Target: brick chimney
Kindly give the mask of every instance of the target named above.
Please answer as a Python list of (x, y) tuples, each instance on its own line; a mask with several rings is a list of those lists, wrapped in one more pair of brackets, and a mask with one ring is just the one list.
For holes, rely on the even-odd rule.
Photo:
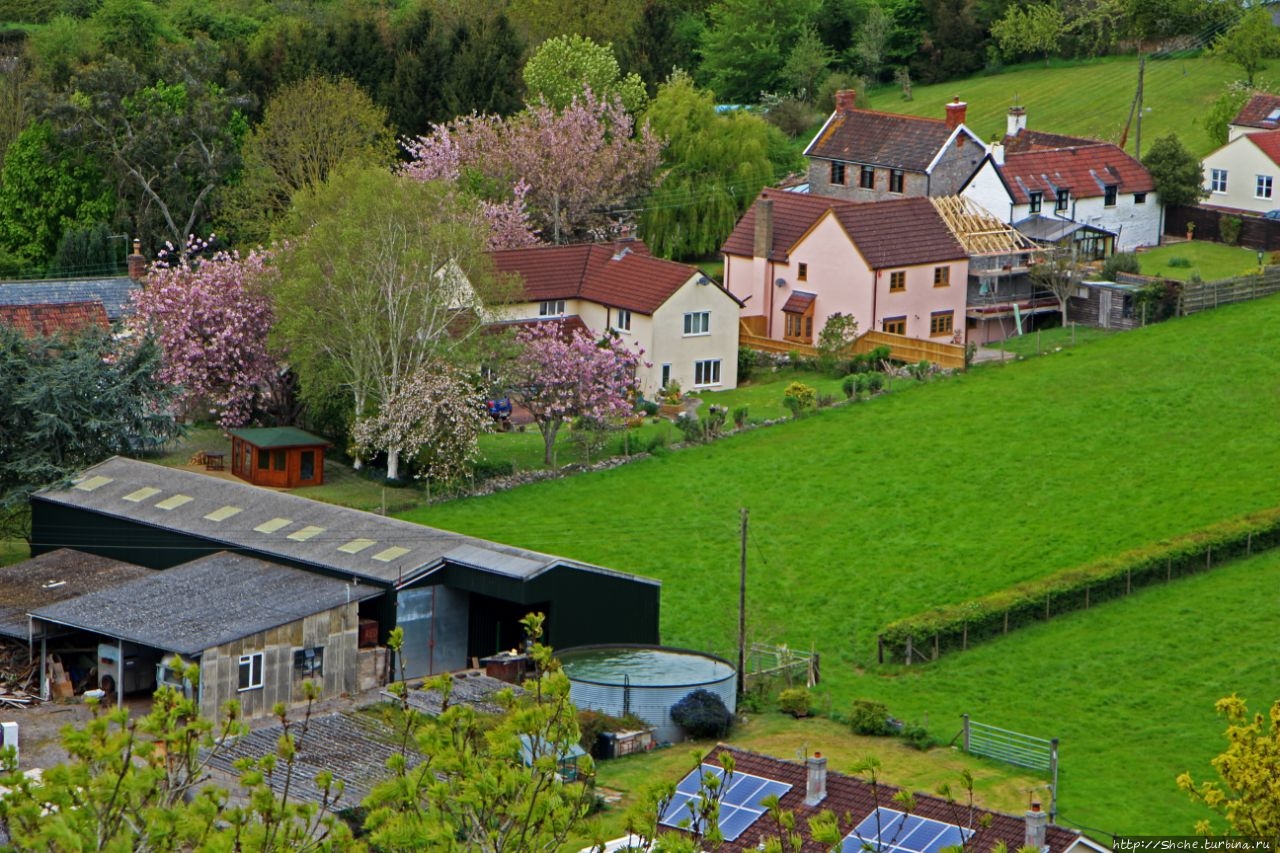
[(835, 92), (835, 111), (839, 113), (843, 113), (851, 111), (855, 109), (857, 92), (853, 89), (842, 89)]
[(127, 258), (127, 265), (128, 275), (130, 279), (136, 282), (140, 282), (145, 276), (146, 259), (141, 250), (141, 244), (139, 239), (134, 239), (132, 245), (132, 252)]
[(953, 130), (965, 121), (967, 107), (967, 103), (960, 100), (959, 96), (955, 96), (952, 102), (945, 105), (947, 127)]
[(1032, 848), (1042, 851), (1047, 850), (1046, 840), (1048, 820), (1048, 815), (1041, 810), (1041, 804), (1034, 800), (1025, 816), (1025, 826), (1024, 847)]
[(1015, 105), (1010, 108), (1007, 115), (1007, 126), (1006, 135), (1010, 137), (1015, 136), (1021, 131), (1026, 129), (1026, 110), (1020, 106)]
[(755, 206), (753, 256), (759, 258), (768, 258), (771, 252), (773, 237), (773, 200), (763, 196), (756, 201)]
[(810, 806), (816, 806), (826, 798), (827, 760), (820, 752), (815, 752), (813, 756), (806, 759), (807, 777), (805, 805)]

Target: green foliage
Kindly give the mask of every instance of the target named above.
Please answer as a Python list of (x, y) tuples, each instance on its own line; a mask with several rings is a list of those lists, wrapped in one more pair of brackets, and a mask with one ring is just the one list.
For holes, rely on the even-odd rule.
[(1139, 259), (1135, 253), (1129, 252), (1116, 252), (1105, 260), (1102, 270), (1103, 280), (1115, 281), (1117, 273), (1139, 274), (1141, 272)]
[(847, 399), (854, 399), (858, 396), (860, 376), (851, 373), (842, 380), (841, 388)]
[(799, 41), (806, 27), (814, 21), (819, 7), (819, 0), (719, 0), (708, 9), (709, 25), (704, 35), (701, 50), (702, 60), (699, 71), (720, 102), (745, 104), (754, 102), (761, 92), (783, 89), (783, 70), (795, 44)]
[(1280, 54), (1280, 36), (1273, 25), (1269, 9), (1262, 6), (1255, 6), (1244, 12), (1232, 26), (1215, 39), (1211, 51), (1212, 55), (1221, 57), (1239, 66), (1245, 72), (1247, 85), (1252, 86), (1255, 74), (1266, 67), (1267, 60)]
[(114, 192), (104, 179), (103, 169), (97, 159), (81, 157), (60, 139), (48, 123), (38, 122), (25, 129), (9, 148), (0, 177), (0, 245), (32, 267), (45, 267), (54, 256), (65, 233), (105, 223), (111, 219), (115, 206)]
[(643, 117), (654, 133), (666, 140), (661, 160), (667, 172), (661, 184), (648, 196), (641, 219), (641, 231), (652, 251), (661, 257), (682, 258), (716, 252), (758, 192), (795, 163), (796, 153), (788, 148), (782, 134), (757, 115), (741, 111), (717, 114), (712, 93), (696, 88), (689, 75), (677, 71), (662, 85)]
[(606, 732), (642, 731), (650, 728), (649, 724), (633, 714), (617, 717), (594, 710), (579, 710), (576, 715), (581, 735), (578, 743), (583, 749), (594, 755), (600, 736)]
[(738, 365), (738, 380), (740, 384), (749, 380), (757, 364), (759, 356), (755, 350), (741, 345), (738, 350), (738, 355), (737, 359)]
[(916, 750), (926, 751), (937, 745), (937, 741), (930, 734), (926, 727), (917, 723), (908, 723), (903, 726), (899, 735), (907, 745)]
[(799, 382), (791, 382), (784, 391), (784, 404), (795, 418), (815, 409), (817, 393), (813, 387)]
[(937, 648), (940, 653), (960, 649), (1055, 615), (1085, 608), (1126, 594), (1131, 590), (1203, 570), (1215, 564), (1280, 545), (1280, 509), (1273, 509), (1222, 522), (1189, 534), (1063, 570), (978, 597), (897, 620), (886, 626), (879, 636), (887, 654), (902, 660), (909, 640), (916, 649)]
[(766, 94), (761, 97), (761, 104), (767, 121), (790, 139), (794, 139), (808, 132), (820, 121), (821, 117), (809, 101), (798, 96), (789, 95), (780, 97)]
[(828, 317), (818, 335), (817, 342), (819, 370), (828, 373), (833, 372), (857, 337), (858, 325), (854, 315), (835, 312)]
[(783, 689), (778, 696), (778, 705), (780, 710), (795, 717), (803, 717), (809, 715), (811, 697), (807, 688), (801, 687)]
[(691, 737), (698, 739), (707, 738), (719, 738), (728, 734), (733, 724), (732, 716), (719, 696), (705, 689), (698, 689), (688, 694), (670, 708), (670, 718)]
[[(1226, 820), (1234, 834), (1273, 838), (1280, 834), (1280, 791), (1276, 790), (1275, 780), (1280, 777), (1280, 699), (1274, 702), (1266, 715), (1259, 713), (1250, 714), (1245, 700), (1234, 694), (1215, 703), (1215, 710), (1229, 722), (1225, 733), (1228, 743), (1226, 749), (1211, 761), (1220, 777), (1220, 781), (1204, 781), (1197, 786), (1189, 772), (1180, 773), (1176, 781), (1178, 788)], [(1200, 820), (1196, 825), (1197, 835), (1210, 835), (1213, 829), (1209, 820)]]
[(1160, 201), (1167, 205), (1192, 205), (1209, 194), (1203, 187), (1203, 163), (1188, 151), (1176, 134), (1171, 133), (1156, 140), (1141, 160), (1150, 173)]
[(1201, 123), (1215, 147), (1219, 147), (1227, 143), (1229, 135), (1229, 125), (1254, 92), (1253, 87), (1237, 81), (1228, 84), (1222, 93), (1212, 103), (1201, 119)]
[(147, 0), (102, 0), (102, 4), (92, 16), (91, 23), (98, 31), (101, 43), (105, 51), (129, 63), (137, 70), (149, 69), (153, 66), (161, 40), (172, 40), (173, 35), (159, 9)]
[(732, 411), (732, 418), (736, 428), (741, 429), (746, 425), (749, 417), (749, 406), (740, 406), (734, 407)]
[(861, 735), (878, 736), (890, 735), (894, 733), (887, 706), (882, 702), (870, 699), (859, 698), (853, 701), (849, 717), (849, 724), (853, 733)]
[(647, 95), (643, 81), (634, 73), (623, 76), (610, 44), (597, 44), (589, 38), (574, 34), (555, 36), (540, 44), (525, 64), (523, 76), (530, 100), (534, 102), (541, 98), (561, 110), (587, 89), (601, 97), (619, 97), (629, 113), (638, 113), (645, 105)]
[(67, 87), (75, 73), (97, 57), (101, 50), (97, 29), (88, 23), (66, 15), (57, 15), (44, 27), (33, 33), (28, 44), (28, 54), (32, 61), (34, 77), (55, 91), (61, 91)]
[(120, 257), (125, 248), (118, 235), (113, 235), (110, 228), (102, 223), (95, 226), (65, 230), (49, 268), (49, 274), (53, 277), (70, 277), (114, 273), (121, 267)]
[(1224, 215), (1219, 218), (1219, 234), (1222, 242), (1230, 246), (1234, 246), (1239, 244), (1240, 237), (1243, 221), (1240, 217), (1232, 215)]
[(1180, 268), (1189, 268), (1192, 266), (1190, 259), (1179, 256), (1171, 257), (1167, 262), (1169, 266)]
[(830, 71), (836, 58), (833, 50), (823, 42), (814, 26), (810, 24), (801, 29), (799, 37), (792, 46), (781, 72), (781, 77), (786, 91), (803, 103), (812, 104)]
[(991, 33), (998, 43), (1002, 52), (1007, 59), (1014, 59), (1026, 54), (1041, 54), (1047, 63), (1050, 55), (1056, 51), (1064, 31), (1064, 14), (1058, 7), (1049, 3), (1034, 3), (1026, 6), (1010, 5), (1002, 18), (991, 26)]

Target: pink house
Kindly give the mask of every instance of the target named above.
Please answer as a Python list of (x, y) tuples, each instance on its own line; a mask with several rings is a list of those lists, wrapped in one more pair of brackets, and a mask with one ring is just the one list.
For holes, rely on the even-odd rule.
[(754, 334), (782, 341), (811, 345), (832, 313), (851, 315), (857, 320), (859, 334), (873, 330), (949, 344), (964, 344), (968, 256), (929, 198), (920, 197), (872, 202), (860, 202), (767, 189), (762, 192), (724, 244), (726, 289), (743, 303), (742, 318)]

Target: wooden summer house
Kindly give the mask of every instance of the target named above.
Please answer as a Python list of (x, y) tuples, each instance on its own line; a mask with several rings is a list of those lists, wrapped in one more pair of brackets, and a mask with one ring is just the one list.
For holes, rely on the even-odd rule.
[(256, 485), (289, 488), (318, 485), (324, 483), (324, 451), (331, 443), (296, 427), (250, 428), (232, 430), (232, 474)]

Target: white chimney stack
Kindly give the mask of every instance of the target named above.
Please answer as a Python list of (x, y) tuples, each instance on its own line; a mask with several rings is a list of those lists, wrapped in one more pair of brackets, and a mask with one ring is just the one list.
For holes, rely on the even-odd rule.
[(1047, 851), (1046, 837), (1047, 833), (1048, 815), (1041, 810), (1041, 803), (1032, 801), (1030, 809), (1025, 815), (1025, 842), (1023, 846), (1041, 851)]
[(1005, 148), (1002, 142), (997, 141), (991, 144), (990, 148), (990, 152), (992, 159), (996, 166), (1003, 166), (1005, 161)]
[(1026, 112), (1023, 107), (1014, 105), (1009, 109), (1007, 117), (1007, 136), (1016, 136), (1020, 131), (1025, 130), (1027, 125)]
[(805, 805), (810, 806), (816, 806), (824, 800), (827, 794), (826, 786), (827, 772), (827, 759), (819, 752), (815, 752), (813, 756), (806, 759), (807, 779)]

